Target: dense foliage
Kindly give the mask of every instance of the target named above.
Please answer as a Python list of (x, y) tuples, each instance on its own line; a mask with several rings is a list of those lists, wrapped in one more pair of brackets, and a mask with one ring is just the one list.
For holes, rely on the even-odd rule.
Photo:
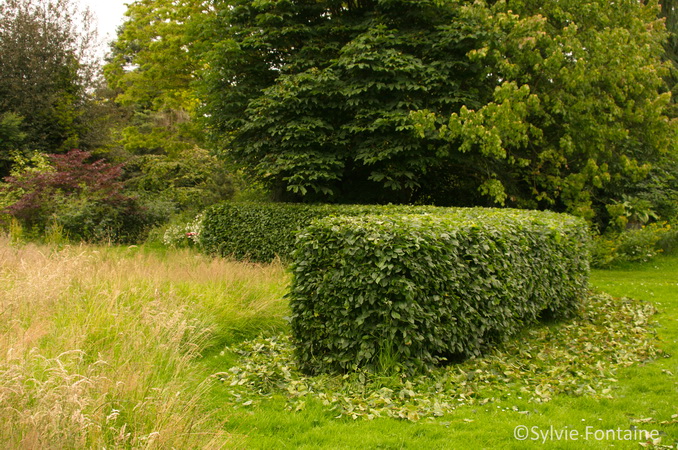
[(210, 51), (209, 68), (205, 71), (207, 112), (212, 133), (222, 153), (233, 159), (266, 184), (281, 198), (295, 199), (332, 198), (348, 202), (403, 202), (413, 199), (413, 192), (421, 186), (428, 169), (438, 165), (432, 143), (417, 138), (409, 119), (409, 111), (427, 108), (444, 115), (452, 113), (465, 104), (475, 106), (482, 104), (478, 86), (487, 83), (481, 78), (480, 66), (466, 57), (483, 31), (460, 20), (457, 2), (421, 1), (371, 1), (341, 2), (326, 0), (315, 2), (241, 0), (224, 5), (213, 24), (219, 39)]
[(112, 165), (101, 160), (90, 162), (91, 154), (83, 151), (73, 150), (64, 155), (49, 155), (50, 162), (33, 170), (25, 170), (5, 179), (6, 183), (2, 188), (3, 194), (17, 197), (2, 212), (16, 219), (27, 230), (40, 234), (47, 232), (62, 232), (70, 238), (78, 240), (95, 241), (107, 240), (117, 242), (128, 242), (137, 240), (143, 232), (153, 221), (135, 198), (130, 197), (122, 192), (122, 166)]
[[(487, 32), (478, 48), (468, 54), (469, 58), (483, 65), (487, 76), (495, 80), (491, 100), (478, 109), (468, 104), (452, 115), (445, 126), (436, 128), (432, 123), (421, 127), (422, 137), (434, 130), (445, 143), (443, 153), (482, 156), (485, 173), (481, 191), (496, 202), (524, 207), (565, 210), (606, 225), (609, 215), (606, 206), (621, 200), (623, 194), (637, 195), (648, 178), (655, 167), (660, 167), (666, 158), (676, 160), (675, 122), (669, 119), (670, 95), (666, 90), (663, 77), (668, 74), (668, 67), (662, 61), (662, 43), (666, 37), (663, 22), (656, 18), (657, 8), (631, 0), (613, 4), (603, 1), (508, 2), (521, 14), (515, 15), (501, 3), (491, 7), (463, 7), (465, 21), (477, 21)], [(426, 113), (419, 113), (418, 118), (425, 125)]]
[(293, 279), (289, 296), (292, 313), (292, 332), (301, 369), (308, 372), (348, 371), (363, 367), (373, 371), (398, 367), (407, 370), (427, 369), (445, 360), (476, 355), (543, 316), (568, 317), (575, 313), (587, 290), (588, 269), (587, 244), (588, 228), (582, 220), (566, 215), (512, 210), (456, 209), (434, 214), (334, 217), (318, 220), (299, 234), (292, 264)]
[(431, 204), (442, 206), (502, 206), (568, 212), (586, 219), (608, 236), (654, 222), (678, 220), (678, 158), (676, 148), (676, 105), (670, 94), (676, 80), (676, 36), (676, 14), (673, 1), (535, 0), (472, 1), (468, 0), (218, 0), (140, 0), (130, 4), (102, 71), (92, 53), (95, 38), (89, 13), (78, 9), (73, 0), (7, 0), (0, 4), (0, 178), (9, 174), (15, 162), (37, 151), (47, 155), (82, 148), (113, 164), (125, 163), (122, 179), (126, 195), (139, 197), (158, 216), (195, 215), (199, 209), (245, 191), (243, 197), (297, 202)]
[(15, 157), (23, 153), (24, 145), (27, 135), (22, 129), (23, 118), (17, 114), (13, 113), (5, 113), (0, 116), (0, 176), (9, 174), (11, 169), (13, 156)]
[(186, 211), (193, 213), (213, 204), (228, 199), (233, 195), (235, 188), (233, 178), (220, 161), (204, 149), (193, 148), (179, 152), (176, 156), (160, 155), (138, 155), (129, 158), (125, 167), (127, 173), (126, 188), (140, 196), (159, 205), (164, 204), (168, 214)]
[(284, 203), (270, 203), (238, 202), (215, 205), (205, 211), (200, 238), (203, 249), (209, 253), (256, 261), (270, 261), (278, 257), (284, 260), (289, 259), (294, 248), (297, 233), (316, 219), (334, 215), (358, 216), (372, 213), (403, 212), (422, 212), (435, 211), (435, 207), (386, 206), (370, 205), (315, 205)]
[(675, 123), (671, 118), (671, 100), (665, 81), (671, 67), (662, 59), (667, 35), (656, 4), (630, 0), (612, 4), (603, 0), (531, 2), (404, 1), (314, 2), (240, 0), (223, 4), (212, 23), (217, 36), (204, 71), (206, 111), (212, 133), (221, 151), (265, 183), (282, 199), (332, 199), (347, 202), (422, 202), (449, 205), (491, 204), (567, 211), (606, 226), (611, 218), (606, 206), (620, 200), (623, 194), (639, 197), (661, 197), (674, 181), (664, 171), (665, 161), (675, 161)]
[(649, 225), (634, 229), (630, 229), (623, 232), (609, 232), (594, 239), (591, 246), (591, 266), (597, 268), (608, 268), (628, 263), (641, 262), (647, 262), (653, 260), (658, 254), (675, 252), (678, 248), (678, 229), (665, 222), (656, 222)]
[(126, 12), (127, 19), (120, 28), (103, 70), (109, 89), (110, 100), (117, 108), (121, 119), (112, 126), (112, 145), (115, 158), (126, 162), (126, 187), (142, 198), (155, 210), (168, 218), (177, 214), (193, 214), (207, 206), (230, 198), (235, 190), (234, 177), (224, 164), (204, 148), (204, 134), (195, 118), (200, 101), (192, 84), (201, 65), (200, 50), (209, 41), (200, 35), (199, 25), (211, 13), (204, 0), (169, 1), (165, 0), (144, 0), (131, 3)]
[[(660, 17), (664, 18), (667, 30), (670, 34), (667, 40), (664, 44), (665, 53), (664, 58), (671, 63), (674, 69), (667, 77), (667, 83), (673, 93), (673, 100), (675, 104), (678, 85), (678, 56), (678, 12), (676, 0), (660, 0), (661, 10)], [(644, 0), (645, 4), (652, 0)]]
[(206, 14), (205, 2), (196, 0), (169, 1), (165, 0), (142, 0), (130, 4), (126, 12), (127, 19), (120, 28), (104, 69), (104, 74), (115, 102), (123, 108), (128, 118), (121, 124), (118, 139), (125, 151), (134, 154), (165, 154), (176, 157), (180, 152), (191, 149), (202, 141), (201, 132), (193, 120), (199, 100), (191, 84), (201, 60), (192, 47), (200, 45), (200, 41), (189, 32), (187, 23), (200, 21)]
[[(79, 10), (76, 3), (71, 0), (50, 0), (41, 2), (33, 0), (4, 0), (0, 5), (0, 122), (5, 125), (0, 127), (0, 177), (8, 175), (10, 170), (10, 151), (21, 151), (36, 150), (44, 152), (65, 152), (74, 148), (86, 147), (88, 131), (93, 125), (88, 120), (88, 101), (96, 76), (97, 63), (93, 56), (96, 35), (92, 28), (91, 16), (85, 11)], [(7, 136), (7, 124), (21, 132), (21, 140), (14, 131), (12, 138)]]

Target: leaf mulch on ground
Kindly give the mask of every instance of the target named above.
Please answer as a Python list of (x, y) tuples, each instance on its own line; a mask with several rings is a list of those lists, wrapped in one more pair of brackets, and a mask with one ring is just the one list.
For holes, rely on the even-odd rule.
[[(423, 418), (441, 416), (465, 405), (482, 405), (514, 398), (518, 404), (547, 402), (558, 394), (612, 398), (618, 368), (651, 361), (662, 353), (655, 345), (656, 338), (651, 317), (656, 311), (652, 304), (627, 298), (614, 298), (606, 294), (591, 294), (582, 307), (580, 317), (571, 321), (534, 327), (485, 355), (438, 369), (426, 375), (411, 376), (399, 375), (386, 376), (363, 372), (341, 375), (306, 376), (297, 369), (289, 336), (281, 336), (257, 339), (226, 350), (241, 355), (239, 364), (215, 376), (229, 387), (235, 408), (250, 407), (271, 396), (285, 396), (290, 410), (302, 410), (310, 398), (318, 400), (342, 417), (362, 418), (391, 417), (415, 421)], [(524, 414), (529, 414), (514, 405), (511, 410)]]

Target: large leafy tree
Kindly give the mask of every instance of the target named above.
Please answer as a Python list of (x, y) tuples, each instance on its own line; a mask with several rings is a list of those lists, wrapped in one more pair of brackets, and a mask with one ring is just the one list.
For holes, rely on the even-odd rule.
[[(673, 70), (667, 77), (667, 81), (674, 94), (673, 99), (674, 104), (678, 100), (675, 94), (678, 86), (678, 12), (677, 8), (678, 4), (675, 0), (660, 0), (660, 5), (659, 16), (664, 19), (666, 28), (669, 33), (668, 38), (664, 44), (665, 54), (665, 59), (672, 63)], [(643, 3), (647, 4), (651, 4), (652, 0), (644, 0)]]
[(203, 148), (203, 134), (196, 117), (199, 100), (193, 84), (202, 62), (200, 55), (202, 48), (209, 45), (209, 29), (200, 26), (212, 13), (206, 0), (141, 0), (130, 4), (126, 13), (127, 19), (119, 29), (117, 39), (113, 42), (104, 73), (114, 101), (123, 113), (124, 119), (115, 128), (115, 142), (120, 158), (126, 161), (127, 186), (146, 198), (152, 198), (154, 204), (165, 204), (170, 211), (201, 208), (208, 204), (230, 197), (233, 193), (232, 178), (221, 162)]
[[(82, 144), (81, 137), (87, 133), (88, 125), (83, 119), (87, 107), (89, 91), (93, 86), (97, 67), (93, 53), (96, 42), (96, 34), (92, 27), (91, 16), (87, 11), (79, 10), (76, 3), (71, 0), (4, 0), (0, 5), (0, 113), (5, 114), (3, 122), (8, 123), (12, 117), (23, 137), (22, 141), (25, 148), (47, 152), (66, 151)], [(0, 175), (7, 175), (6, 165)], [(7, 161), (7, 155), (3, 154), (0, 159)], [(16, 117), (22, 118), (18, 123)]]
[(120, 129), (120, 142), (128, 152), (135, 154), (153, 153), (174, 155), (193, 147), (201, 141), (201, 135), (193, 119), (199, 102), (192, 84), (201, 61), (195, 49), (201, 45), (201, 38), (194, 36), (190, 29), (210, 13), (204, 0), (139, 0), (129, 5), (126, 13), (127, 19), (119, 29), (117, 38), (113, 43), (104, 72), (108, 85), (113, 91), (114, 100), (128, 112), (127, 124)]
[(216, 4), (216, 17), (208, 24), (216, 37), (205, 68), (205, 115), (220, 151), (286, 198), (312, 200), (320, 198), (341, 201), (424, 201), (442, 204), (494, 204), (568, 211), (604, 224), (625, 195), (655, 197), (675, 158), (676, 123), (671, 118), (671, 96), (665, 81), (670, 72), (664, 49), (668, 35), (657, 2), (587, 0), (437, 1), (380, 0), (370, 1), (235, 0)]
[(218, 39), (211, 52), (205, 76), (206, 113), (212, 135), (223, 154), (245, 168), (284, 199), (327, 199), (339, 201), (410, 201), (439, 162), (433, 142), (416, 138), (408, 115), (411, 110), (427, 108), (445, 116), (465, 105), (480, 106), (484, 100), (486, 80), (481, 77), (481, 66), (465, 57), (485, 31), (460, 21), (458, 3), (427, 0), (335, 1), (238, 1), (220, 3), (218, 13), (210, 25)]
[[(485, 161), (479, 190), (487, 197), (500, 204), (565, 210), (587, 218), (605, 221), (611, 206), (626, 193), (633, 193), (648, 177), (654, 167), (675, 158), (676, 123), (668, 117), (670, 100), (664, 81), (669, 69), (662, 59), (666, 32), (662, 21), (657, 19), (657, 4), (646, 5), (633, 0), (612, 3), (601, 0), (566, 0), (538, 1), (524, 0), (487, 6), (477, 2), (463, 9), (465, 17), (480, 24), (488, 32), (481, 46), (469, 53), (469, 58), (485, 66), (487, 79), (493, 79), (494, 89), (491, 100), (478, 109), (468, 105), (453, 114), (446, 125), (437, 129), (439, 137), (447, 144), (444, 152), (452, 157), (478, 155)], [(435, 124), (430, 123), (420, 131), (435, 129)], [(416, 115), (425, 124), (426, 113)]]

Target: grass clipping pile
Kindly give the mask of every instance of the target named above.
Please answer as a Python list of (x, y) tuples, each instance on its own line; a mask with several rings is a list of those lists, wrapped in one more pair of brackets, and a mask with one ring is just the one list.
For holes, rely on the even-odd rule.
[[(535, 327), (481, 357), (440, 368), (426, 375), (410, 377), (399, 374), (389, 376), (363, 372), (340, 375), (305, 376), (297, 369), (293, 354), (293, 348), (287, 336), (256, 339), (227, 350), (241, 354), (240, 363), (227, 371), (214, 375), (230, 387), (234, 408), (250, 408), (267, 397), (286, 396), (289, 410), (302, 410), (310, 399), (318, 400), (342, 417), (373, 419), (379, 417), (390, 417), (414, 421), (424, 418), (441, 416), (465, 405), (483, 405), (508, 399), (522, 399), (522, 404), (548, 402), (555, 395), (588, 395), (600, 398), (611, 398), (616, 380), (615, 375), (619, 368), (649, 361), (659, 357), (661, 352), (655, 345), (656, 337), (651, 319), (656, 310), (652, 304), (626, 298), (614, 298), (606, 294), (591, 294), (583, 306), (579, 317), (571, 321)], [(514, 406), (512, 410), (525, 414), (529, 413)]]

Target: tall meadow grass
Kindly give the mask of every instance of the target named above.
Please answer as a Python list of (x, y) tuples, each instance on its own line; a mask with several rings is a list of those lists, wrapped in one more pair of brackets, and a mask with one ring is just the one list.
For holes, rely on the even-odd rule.
[(282, 327), (287, 305), (282, 299), (288, 279), (281, 264), (260, 266), (207, 258), (186, 250), (159, 255), (136, 248), (16, 245), (0, 236), (0, 445), (6, 448), (173, 448), (215, 448), (237, 445), (237, 437), (228, 435), (205, 407), (213, 380), (197, 362), (204, 353), (239, 338), (240, 334), (255, 334), (265, 327)]

